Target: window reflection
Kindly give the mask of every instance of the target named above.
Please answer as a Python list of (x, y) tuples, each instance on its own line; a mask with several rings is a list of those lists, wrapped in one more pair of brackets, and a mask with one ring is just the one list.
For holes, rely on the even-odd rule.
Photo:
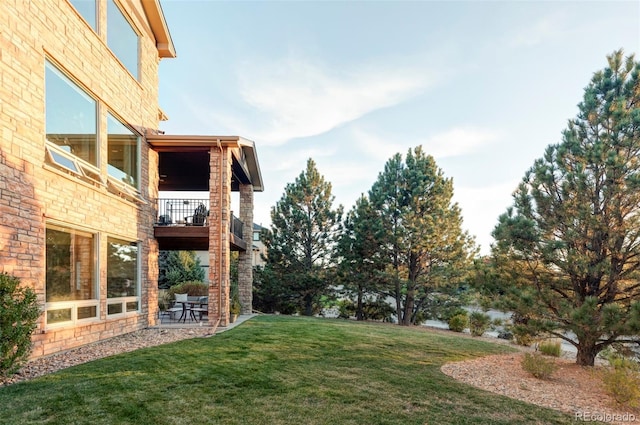
[(97, 11), (96, 6), (96, 0), (70, 0), (70, 2), (73, 6), (78, 12), (87, 22), (95, 31), (97, 31), (96, 22)]
[(49, 302), (96, 299), (94, 241), (93, 235), (79, 232), (72, 230), (67, 230), (47, 227), (46, 232), (46, 301)]
[(82, 159), (93, 165), (97, 165), (97, 102), (47, 60), (45, 67), (46, 106), (46, 136), (47, 140), (58, 145), (61, 149)]
[(138, 152), (139, 138), (140, 137), (110, 114), (108, 116), (108, 171), (109, 175), (119, 181), (138, 189)]
[[(129, 242), (108, 237), (107, 283), (107, 297), (111, 298), (133, 296), (139, 295), (138, 274), (138, 245), (134, 242)], [(110, 309), (109, 313), (113, 314)]]
[(109, 0), (107, 8), (107, 42), (109, 47), (131, 74), (138, 80), (138, 35), (133, 28), (122, 12), (113, 0)]

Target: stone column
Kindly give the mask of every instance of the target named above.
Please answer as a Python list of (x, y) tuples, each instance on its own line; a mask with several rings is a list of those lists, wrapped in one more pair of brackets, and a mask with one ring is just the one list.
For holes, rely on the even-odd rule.
[(209, 229), (209, 319), (210, 323), (220, 318), (219, 326), (227, 326), (229, 318), (230, 260), (230, 247), (229, 234), (231, 215), (230, 209), (231, 199), (231, 168), (232, 160), (230, 150), (226, 147), (216, 147), (210, 149), (210, 180), (209, 184), (210, 198)]
[(253, 234), (253, 186), (250, 184), (240, 184), (239, 191), (240, 189), (239, 217), (243, 224), (243, 239), (247, 244), (247, 251), (239, 251), (238, 266), (238, 283), (239, 295), (241, 306), (241, 314), (251, 314), (252, 310), (252, 296), (253, 274), (252, 256)]

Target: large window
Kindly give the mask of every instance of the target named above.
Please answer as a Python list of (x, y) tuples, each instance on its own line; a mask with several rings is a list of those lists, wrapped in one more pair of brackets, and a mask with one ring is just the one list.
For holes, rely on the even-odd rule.
[(139, 282), (139, 251), (137, 242), (130, 242), (114, 238), (108, 238), (107, 282), (107, 295), (108, 299), (107, 310), (108, 315), (118, 314), (135, 311), (139, 311), (139, 297), (140, 293)]
[(133, 131), (108, 113), (108, 170), (109, 176), (113, 177), (117, 181), (125, 183), (137, 189), (139, 186), (138, 172), (139, 166), (139, 145), (140, 137)]
[(97, 14), (96, 0), (69, 0), (73, 6), (78, 12), (87, 22), (96, 32), (97, 28), (96, 22)]
[(58, 146), (62, 150), (95, 166), (97, 165), (97, 104), (95, 100), (51, 63), (47, 61), (45, 67), (46, 125), (46, 137), (48, 141)]
[(131, 74), (138, 80), (138, 49), (139, 38), (137, 34), (114, 0), (108, 0), (107, 13), (107, 42), (109, 47)]
[(63, 227), (52, 225), (47, 225), (46, 232), (46, 316), (48, 325), (86, 319), (97, 318), (98, 314), (96, 275), (96, 238), (93, 234)]

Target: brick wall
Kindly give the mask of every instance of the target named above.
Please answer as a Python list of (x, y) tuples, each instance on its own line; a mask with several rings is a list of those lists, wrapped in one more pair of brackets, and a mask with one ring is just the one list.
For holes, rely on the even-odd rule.
[[(34, 357), (70, 348), (144, 327), (154, 320), (157, 307), (157, 244), (153, 238), (153, 222), (158, 179), (158, 156), (143, 142), (141, 157), (141, 200), (132, 201), (109, 192), (106, 186), (87, 183), (45, 164), (45, 59), (49, 58), (93, 95), (99, 103), (98, 127), (101, 136), (98, 168), (106, 179), (108, 154), (106, 136), (108, 111), (130, 124), (153, 129), (158, 128), (158, 52), (139, 0), (130, 0), (119, 2), (140, 34), (140, 73), (138, 81), (134, 79), (111, 52), (106, 43), (106, 32), (96, 34), (66, 0), (29, 1), (19, 0), (1, 0), (0, 5), (0, 270), (11, 273), (21, 278), (23, 283), (35, 289), (43, 309), (45, 296), (45, 222), (52, 221), (90, 231), (99, 235), (100, 317), (97, 321), (79, 326), (46, 329), (42, 317), (34, 339)], [(142, 272), (140, 313), (114, 319), (106, 317), (106, 276), (107, 236), (140, 242)], [(105, 2), (98, 2), (101, 6), (99, 24), (102, 29), (107, 28)]]

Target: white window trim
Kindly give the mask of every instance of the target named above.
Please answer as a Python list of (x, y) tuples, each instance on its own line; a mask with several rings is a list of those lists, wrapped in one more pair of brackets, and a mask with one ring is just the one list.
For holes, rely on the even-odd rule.
[[(54, 166), (86, 181), (92, 183), (97, 183), (102, 186), (107, 185), (98, 168), (76, 156), (65, 151), (55, 144), (47, 140), (45, 146), (46, 151), (49, 164)], [(55, 155), (59, 155), (72, 163), (75, 169), (73, 169), (55, 159)]]
[[(113, 298), (106, 297), (106, 308), (105, 312), (108, 319), (113, 319), (136, 316), (142, 313), (142, 265), (141, 241), (133, 241), (129, 240), (131, 243), (135, 242), (137, 246), (137, 268), (136, 272), (137, 282), (137, 296), (117, 297), (111, 297)], [(122, 306), (122, 313), (117, 313), (109, 314), (108, 309), (108, 305), (115, 305), (120, 303)], [(126, 306), (126, 302), (138, 301), (138, 310), (127, 311)], [(108, 238), (117, 239), (124, 241), (128, 241), (126, 238), (114, 235), (110, 235), (106, 238), (108, 244)]]
[[(45, 330), (69, 327), (75, 327), (81, 324), (97, 323), (101, 321), (100, 296), (100, 275), (99, 271), (100, 267), (100, 255), (99, 251), (100, 243), (100, 234), (88, 229), (55, 220), (46, 221), (45, 227), (60, 231), (75, 231), (87, 233), (93, 236), (95, 257), (94, 262), (94, 290), (97, 295), (96, 299), (82, 300), (76, 300), (45, 302), (44, 318), (45, 322)], [(71, 319), (67, 321), (49, 324), (47, 320), (47, 313), (49, 310), (70, 309), (71, 309)], [(77, 311), (78, 307), (85, 307), (87, 306), (96, 306), (96, 316), (84, 319), (77, 319)], [(45, 301), (46, 299), (46, 281), (45, 283)]]

